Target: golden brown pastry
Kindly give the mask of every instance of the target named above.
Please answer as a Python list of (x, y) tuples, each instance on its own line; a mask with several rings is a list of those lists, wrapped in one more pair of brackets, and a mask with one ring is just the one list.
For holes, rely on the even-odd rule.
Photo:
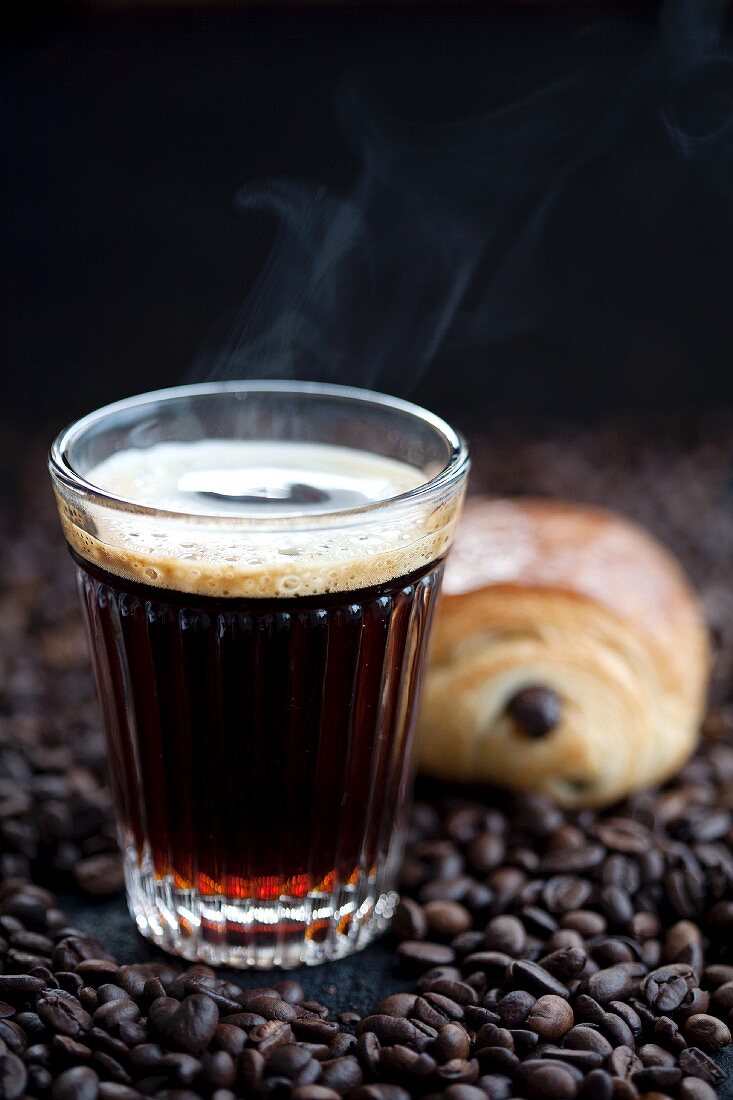
[(617, 515), (594, 508), (542, 500), (495, 501), (469, 500), (447, 563), (419, 724), (419, 759), (424, 772), (450, 780), (498, 783), (512, 788), (545, 792), (567, 807), (602, 805), (671, 775), (693, 750), (705, 700), (709, 669), (708, 638), (698, 603), (676, 559), (645, 531)]

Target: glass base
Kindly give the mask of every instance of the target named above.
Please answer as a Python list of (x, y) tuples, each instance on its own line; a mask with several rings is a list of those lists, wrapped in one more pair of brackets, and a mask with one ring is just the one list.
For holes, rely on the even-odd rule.
[(140, 862), (135, 851), (128, 849), (124, 860), (128, 905), (140, 932), (162, 949), (191, 961), (236, 968), (289, 969), (342, 958), (360, 950), (386, 930), (399, 898), (385, 880), (394, 878), (385, 866), (382, 872), (330, 892), (313, 892), (304, 897), (281, 897), (274, 900), (207, 895), (193, 889), (178, 889), (170, 877), (157, 878), (148, 859)]

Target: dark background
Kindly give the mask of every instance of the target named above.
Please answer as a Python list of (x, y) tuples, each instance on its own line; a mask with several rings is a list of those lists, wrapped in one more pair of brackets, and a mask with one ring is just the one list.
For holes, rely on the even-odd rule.
[[(272, 246), (276, 223), (268, 213), (244, 213), (234, 203), (241, 185), (261, 177), (313, 180), (343, 195), (359, 174), (359, 156), (336, 117), (341, 87), (355, 75), (390, 118), (416, 123), (429, 135), (450, 120), (476, 117), (475, 150), (490, 157), (469, 190), (477, 221), (479, 263), (450, 323), (427, 353), (401, 343), (373, 370), (315, 359), (290, 370), (409, 394), (474, 427), (495, 418), (543, 415), (588, 419), (616, 409), (646, 413), (729, 404), (733, 314), (733, 80), (730, 23), (718, 41), (714, 4), (692, 0), (671, 6), (559, 4), (292, 6), (52, 7), (4, 28), (2, 52), (3, 209), (2, 222), (2, 388), (4, 409), (17, 421), (52, 424), (129, 393), (206, 376), (211, 366), (198, 357), (219, 327), (244, 301)], [(399, 279), (384, 292), (394, 306), (422, 267), (422, 254), (398, 255)], [(459, 196), (474, 154), (458, 159), (446, 148), (447, 192)], [(379, 250), (391, 231), (376, 219), (369, 245)], [(534, 95), (518, 121), (506, 107)], [(566, 79), (572, 83), (556, 105), (552, 88)], [(415, 324), (432, 309), (428, 299), (417, 306)], [(368, 319), (379, 343), (381, 316)], [(245, 354), (237, 373), (252, 373)], [(446, 228), (438, 217), (427, 235)], [(422, 198), (406, 208), (418, 217)]]

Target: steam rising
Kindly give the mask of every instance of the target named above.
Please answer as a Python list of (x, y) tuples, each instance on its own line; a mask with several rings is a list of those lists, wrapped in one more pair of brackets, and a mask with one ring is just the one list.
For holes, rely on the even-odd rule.
[(663, 180), (640, 178), (637, 160), (614, 182), (621, 200), (641, 190), (685, 190), (692, 180), (730, 195), (733, 166), (733, 62), (719, 51), (725, 5), (719, 0), (676, 0), (663, 6), (657, 41), (644, 49), (618, 42), (598, 51), (592, 64), (511, 104), (484, 115), (436, 125), (398, 126), (383, 115), (356, 81), (349, 82), (338, 103), (342, 127), (359, 155), (361, 169), (350, 192), (343, 196), (316, 184), (274, 180), (247, 185), (237, 199), (246, 215), (275, 214), (279, 228), (270, 257), (225, 338), (204, 351), (195, 368), (196, 377), (300, 377), (410, 391), (440, 350), (458, 347), (491, 347), (535, 326), (547, 306), (539, 260), (546, 226), (556, 203), (586, 169), (630, 141), (663, 142), (676, 169)]

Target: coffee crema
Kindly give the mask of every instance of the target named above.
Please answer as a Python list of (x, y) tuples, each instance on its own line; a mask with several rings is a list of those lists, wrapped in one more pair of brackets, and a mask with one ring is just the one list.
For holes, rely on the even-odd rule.
[[(437, 506), (411, 497), (389, 515), (368, 507), (412, 492), (429, 479), (425, 472), (408, 464), (352, 448), (312, 443), (205, 439), (194, 442), (159, 443), (149, 448), (120, 450), (85, 473), (85, 480), (112, 500), (90, 499), (82, 512), (59, 499), (66, 538), (79, 555), (108, 572), (137, 583), (205, 596), (253, 599), (317, 595), (373, 587), (420, 569), (444, 555), (450, 541), (459, 501)], [(120, 511), (119, 502), (131, 504), (133, 510)]]

